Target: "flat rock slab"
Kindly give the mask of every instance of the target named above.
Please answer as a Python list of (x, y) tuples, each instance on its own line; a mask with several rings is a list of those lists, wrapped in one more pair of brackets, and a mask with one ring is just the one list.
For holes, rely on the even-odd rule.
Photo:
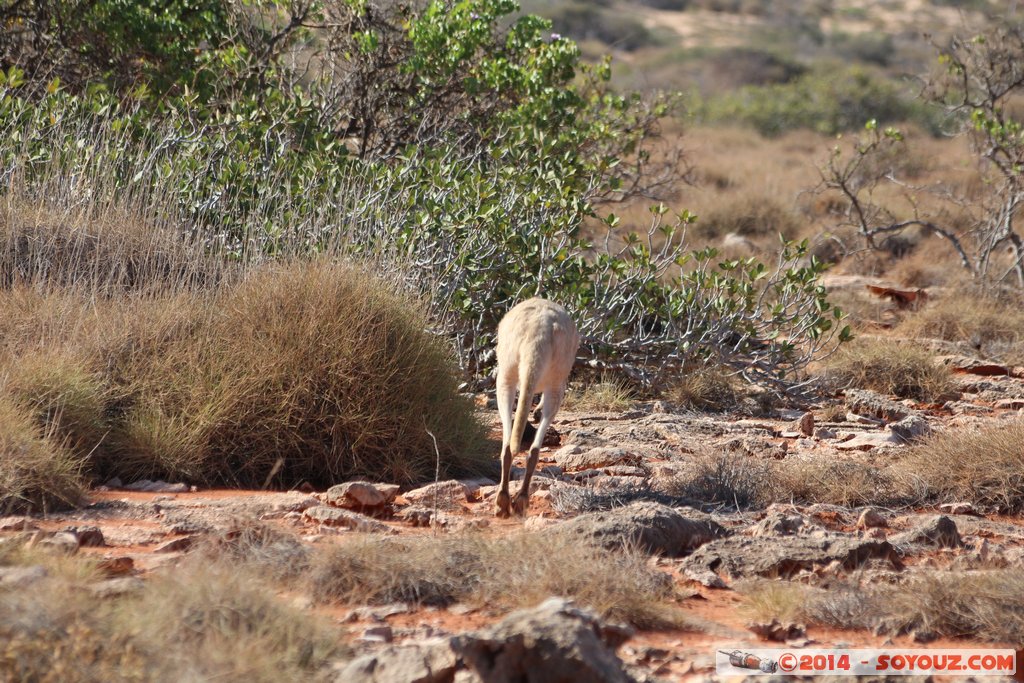
[(601, 447), (586, 449), (573, 445), (561, 449), (554, 453), (554, 461), (565, 471), (577, 471), (626, 464), (635, 464), (638, 459), (622, 448), (606, 447)]
[(391, 528), (373, 518), (340, 508), (322, 505), (306, 509), (303, 513), (303, 517), (309, 521), (321, 524), (325, 526), (344, 528), (362, 532), (390, 532)]
[(461, 504), (469, 501), (470, 489), (465, 483), (455, 480), (448, 480), (427, 485), (407, 492), (402, 495), (409, 503), (445, 509), (455, 509), (460, 508)]
[(728, 533), (725, 528), (708, 518), (689, 517), (670, 507), (658, 503), (643, 501), (606, 511), (588, 513), (551, 528), (563, 532), (569, 532), (588, 537), (607, 547), (620, 547), (624, 545), (634, 545), (648, 552), (678, 557), (712, 540)]
[(990, 376), (1011, 375), (1011, 368), (988, 361), (961, 355), (946, 355), (935, 357), (935, 363), (941, 365), (945, 365), (955, 372), (984, 376)]
[(807, 536), (777, 536), (770, 538), (752, 538), (744, 536), (734, 536), (715, 540), (700, 547), (683, 563), (682, 570), (696, 576), (708, 571), (724, 574), (730, 580), (755, 576), (788, 578), (802, 571), (839, 562), (844, 569), (852, 570), (872, 559), (890, 560), (894, 568), (902, 568), (896, 549), (888, 541), (862, 538), (840, 533), (820, 532)]
[(911, 415), (913, 411), (906, 406), (870, 390), (849, 389), (845, 392), (847, 406), (851, 412), (887, 422), (897, 422)]

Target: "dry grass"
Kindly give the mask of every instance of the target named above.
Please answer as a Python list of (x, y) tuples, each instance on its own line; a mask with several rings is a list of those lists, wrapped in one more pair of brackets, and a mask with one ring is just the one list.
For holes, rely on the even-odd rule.
[(906, 494), (922, 501), (949, 502), (969, 501), (981, 507), (1006, 512), (1019, 512), (1024, 510), (1024, 422), (1017, 421), (1010, 424), (988, 426), (976, 431), (949, 431), (938, 434), (908, 450), (902, 458), (893, 465), (894, 474)]
[(647, 556), (631, 550), (615, 552), (550, 531), (542, 533), (523, 533), (497, 538), (473, 535), (391, 538), (367, 535), (350, 541), (328, 552), (315, 564), (312, 576), (313, 593), (318, 600), (357, 604), (403, 601), (431, 605), (445, 605), (462, 602), (495, 608), (510, 608), (536, 604), (553, 595), (568, 597), (610, 619), (628, 622), (640, 628), (678, 628), (686, 625), (682, 612), (673, 605), (674, 589), (668, 576), (649, 567)]
[(783, 502), (822, 503), (852, 507), (868, 505), (895, 505), (903, 502), (903, 495), (894, 482), (889, 469), (858, 460), (832, 460), (787, 458), (778, 465), (774, 479), (773, 502)]
[(937, 300), (903, 322), (899, 328), (899, 332), (908, 336), (935, 338), (950, 341), (965, 342), (987, 356), (994, 357), (1010, 363), (1024, 363), (1024, 300), (1016, 293), (981, 292), (968, 288)]
[(1024, 640), (1024, 575), (1014, 569), (962, 572), (934, 571), (917, 574), (895, 585), (882, 585), (858, 582), (855, 576), (847, 585), (834, 585), (825, 590), (786, 582), (770, 581), (753, 581), (736, 584), (736, 589), (744, 595), (744, 610), (761, 619), (778, 618), (783, 621), (807, 621), (845, 629), (856, 628), (891, 634), (917, 633), (949, 638), (968, 638), (985, 642), (1014, 644)]
[(743, 396), (743, 392), (736, 378), (726, 369), (712, 366), (701, 368), (681, 375), (665, 392), (665, 397), (676, 406), (689, 410), (719, 412), (729, 410), (738, 406)]
[(3, 680), (64, 682), (233, 680), (238, 681), (327, 680), (329, 663), (347, 654), (339, 644), (338, 633), (312, 615), (300, 613), (274, 596), (274, 592), (240, 567), (207, 562), (189, 562), (170, 573), (153, 576), (126, 594), (104, 598), (91, 589), (102, 578), (88, 560), (51, 555), (7, 541), (0, 548), (0, 565), (41, 566), (47, 576), (19, 589), (0, 589), (0, 638), (4, 643), (0, 660), (0, 676)]
[(697, 501), (703, 504), (743, 509), (764, 507), (775, 500), (774, 466), (769, 462), (745, 455), (728, 454), (704, 456), (696, 461), (692, 470), (681, 476), (666, 487), (669, 494), (679, 498)]
[(792, 457), (777, 461), (741, 453), (707, 455), (697, 459), (690, 470), (665, 487), (665, 494), (680, 500), (696, 501), (700, 504), (739, 509), (762, 509), (774, 503), (794, 503), (805, 504), (822, 503), (847, 506), (898, 504), (906, 499), (888, 469), (855, 460), (822, 461)]
[[(182, 237), (176, 226), (154, 217), (159, 211), (141, 208), (141, 203), (129, 198), (121, 198), (116, 204), (97, 199), (84, 201), (66, 186), (47, 196), (45, 205), (29, 196), (21, 196), (15, 183), (15, 191), (0, 199), (0, 289), (31, 285), (49, 288), (75, 288), (96, 295), (112, 295), (125, 292), (154, 291), (160, 292), (188, 290), (215, 284), (238, 269), (208, 253), (199, 243)], [(51, 181), (71, 185), (61, 177), (55, 176)]]
[(443, 468), (453, 474), (475, 472), (489, 459), (481, 452), (482, 431), (469, 400), (457, 394), (457, 375), (443, 342), (429, 333), (423, 308), (365, 273), (343, 264), (297, 262), (256, 268), (245, 280), (202, 291), (94, 298), (71, 288), (42, 293), (20, 287), (0, 292), (0, 334), (8, 343), (0, 349), (0, 384), (43, 430), (52, 430), (77, 455), (88, 458), (91, 472), (99, 476), (183, 478), (190, 481), (261, 486), (275, 469), (275, 484), (287, 486), (306, 480), (319, 486), (353, 475), (403, 482), (421, 481), (434, 475), (435, 453), (431, 430), (437, 437)]
[(0, 396), (0, 514), (15, 510), (35, 508), (44, 510), (75, 504), (81, 497), (84, 482), (82, 474), (83, 462), (52, 432), (45, 432), (32, 418), (30, 413), (10, 400), (9, 396)]
[(628, 410), (633, 404), (637, 397), (636, 392), (623, 380), (609, 376), (603, 376), (597, 381), (578, 388), (569, 389), (563, 402), (563, 408), (570, 411), (622, 412)]
[(930, 402), (937, 402), (945, 400), (955, 393), (951, 373), (947, 367), (936, 364), (931, 353), (912, 345), (882, 338), (867, 338), (861, 337), (841, 347), (835, 355), (828, 359), (819, 372), (826, 380), (845, 388), (869, 389), (888, 395)]
[(791, 240), (799, 233), (801, 225), (798, 217), (789, 206), (774, 197), (752, 193), (744, 193), (737, 196), (725, 195), (718, 201), (709, 204), (704, 214), (700, 214), (696, 229), (697, 237), (707, 240), (719, 238), (730, 233), (752, 238), (768, 237), (777, 239), (780, 234)]

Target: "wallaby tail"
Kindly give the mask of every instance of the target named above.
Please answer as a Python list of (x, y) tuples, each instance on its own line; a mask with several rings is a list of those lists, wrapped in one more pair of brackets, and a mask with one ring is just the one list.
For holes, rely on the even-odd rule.
[(533, 390), (536, 385), (539, 366), (538, 362), (530, 362), (525, 365), (525, 372), (520, 372), (519, 393), (518, 404), (515, 412), (510, 440), (510, 448), (513, 455), (519, 454), (521, 443), (529, 413), (532, 406)]

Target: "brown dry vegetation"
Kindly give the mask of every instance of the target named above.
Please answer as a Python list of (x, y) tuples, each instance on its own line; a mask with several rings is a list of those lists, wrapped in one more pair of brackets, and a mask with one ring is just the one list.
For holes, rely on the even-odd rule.
[(929, 402), (940, 402), (948, 399), (955, 392), (951, 372), (947, 367), (936, 363), (933, 354), (915, 345), (881, 337), (871, 338), (866, 337), (857, 339), (841, 347), (839, 351), (825, 362), (820, 372), (824, 378), (842, 388), (850, 387), (875, 390), (883, 394)]
[(803, 620), (835, 627), (871, 629), (881, 633), (901, 634), (914, 632), (932, 637), (968, 638), (995, 643), (1020, 643), (1024, 637), (1024, 575), (1013, 569), (988, 569), (990, 570), (935, 572), (923, 573), (894, 585), (858, 584), (855, 579), (844, 585), (833, 586), (826, 590), (788, 582), (760, 581), (737, 584), (737, 590), (744, 594), (746, 612), (760, 619)]
[(1024, 300), (1017, 292), (987, 292), (972, 288), (966, 288), (939, 298), (916, 314), (907, 318), (898, 328), (898, 332), (909, 337), (937, 339), (956, 342), (965, 342), (986, 357), (993, 357), (1005, 363), (1016, 364), (1024, 362)]
[(575, 537), (569, 538), (559, 534), (521, 532), (498, 538), (479, 535), (455, 535), (391, 538), (368, 535), (325, 553), (315, 564), (312, 573), (312, 592), (320, 601), (379, 604), (403, 600), (426, 605), (446, 605), (459, 602), (488, 607), (509, 608), (534, 605), (553, 595), (568, 597), (610, 619), (630, 623), (641, 628), (687, 628), (686, 615), (673, 604), (675, 588), (667, 576), (649, 566), (646, 554), (633, 550), (610, 551)]
[(982, 507), (1007, 513), (1024, 511), (1024, 423), (1017, 421), (1008, 424), (988, 426), (976, 431), (951, 431), (939, 434), (909, 450), (893, 467), (903, 489), (920, 500), (931, 502), (949, 502), (969, 500)]
[(0, 637), (4, 642), (0, 673), (3, 680), (88, 682), (115, 681), (249, 680), (253, 681), (322, 680), (327, 664), (347, 654), (340, 642), (337, 629), (276, 599), (273, 589), (241, 565), (227, 565), (206, 559), (187, 562), (132, 585), (118, 595), (106, 596), (92, 588), (102, 576), (94, 562), (30, 548), (14, 539), (0, 544), (0, 567), (21, 567), (46, 574), (28, 589), (0, 591)]
[(0, 496), (5, 507), (69, 502), (86, 477), (181, 477), (193, 482), (291, 486), (305, 480), (321, 485), (357, 474), (405, 483), (433, 476), (437, 456), (451, 473), (479, 471), (483, 432), (469, 399), (456, 394), (457, 375), (444, 342), (430, 333), (423, 307), (380, 280), (346, 264), (302, 261), (250, 267), (246, 272), (199, 258), (181, 263), (205, 264), (202, 273), (177, 264), (172, 239), (146, 238), (152, 225), (131, 221), (69, 224), (32, 221), (9, 207), (0, 242), (0, 260), (9, 276), (0, 293), (0, 383), (6, 396), (0, 420), (0, 438), (37, 453), (29, 466), (5, 467)]
[(637, 394), (624, 380), (613, 376), (602, 376), (596, 381), (579, 386), (571, 387), (567, 393), (563, 402), (563, 409), (577, 411), (614, 412), (622, 412), (628, 409), (635, 401)]

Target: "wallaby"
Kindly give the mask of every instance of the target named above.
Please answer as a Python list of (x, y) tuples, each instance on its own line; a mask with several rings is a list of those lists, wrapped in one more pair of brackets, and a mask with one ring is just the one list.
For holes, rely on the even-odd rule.
[[(496, 516), (507, 517), (513, 512), (524, 516), (528, 507), (530, 485), (545, 435), (564, 398), (568, 377), (573, 365), (580, 340), (575, 324), (565, 309), (556, 303), (536, 297), (515, 305), (499, 323), (497, 337), (497, 403), (502, 424), (501, 481), (496, 503)], [(530, 450), (524, 478), (514, 500), (509, 497), (509, 480), (513, 456), (519, 452), (533, 397), (541, 392), (540, 419)]]

